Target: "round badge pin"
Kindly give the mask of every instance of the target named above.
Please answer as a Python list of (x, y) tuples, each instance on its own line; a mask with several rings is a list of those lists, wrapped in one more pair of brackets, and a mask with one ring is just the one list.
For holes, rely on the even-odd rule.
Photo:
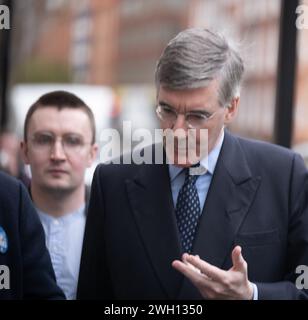
[(7, 252), (8, 248), (8, 239), (6, 233), (2, 227), (0, 225), (0, 253), (3, 254)]

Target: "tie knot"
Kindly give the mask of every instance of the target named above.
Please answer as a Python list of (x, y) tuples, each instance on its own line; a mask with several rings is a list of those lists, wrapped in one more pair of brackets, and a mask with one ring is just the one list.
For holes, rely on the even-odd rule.
[(190, 171), (190, 168), (186, 168), (184, 169), (185, 171), (185, 180), (184, 184), (195, 184), (197, 179), (198, 179), (199, 175), (192, 175)]

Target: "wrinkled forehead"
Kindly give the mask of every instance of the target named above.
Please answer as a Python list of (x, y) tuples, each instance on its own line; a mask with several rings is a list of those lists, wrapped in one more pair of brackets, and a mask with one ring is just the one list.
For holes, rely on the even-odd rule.
[(90, 120), (86, 112), (81, 109), (64, 108), (60, 110), (54, 107), (43, 107), (45, 108), (38, 109), (33, 113), (29, 121), (28, 130), (27, 134), (33, 134), (37, 132), (44, 131), (52, 132), (57, 135), (62, 135), (68, 133), (76, 133), (86, 137), (92, 135), (91, 128)]
[(164, 86), (160, 86), (158, 90), (157, 99), (157, 103), (164, 103), (176, 108), (192, 109), (206, 107), (215, 107), (218, 103), (218, 81), (213, 81), (207, 86), (198, 88), (180, 89), (172, 89)]

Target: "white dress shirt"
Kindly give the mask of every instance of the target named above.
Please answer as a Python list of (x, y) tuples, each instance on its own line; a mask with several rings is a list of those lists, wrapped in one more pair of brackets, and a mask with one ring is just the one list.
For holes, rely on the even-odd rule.
[(37, 209), (38, 213), (46, 235), (46, 245), (49, 251), (56, 277), (57, 283), (65, 293), (67, 299), (71, 300), (76, 299), (77, 287), (83, 239), (86, 219), (85, 212), (85, 205), (84, 205), (76, 211), (57, 218), (47, 214)]

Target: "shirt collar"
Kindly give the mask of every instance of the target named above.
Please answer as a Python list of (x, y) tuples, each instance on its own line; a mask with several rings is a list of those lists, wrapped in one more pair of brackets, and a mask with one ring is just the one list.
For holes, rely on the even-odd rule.
[[(201, 166), (202, 166), (206, 169), (205, 173), (208, 172), (211, 174), (214, 172), (217, 162), (221, 149), (224, 139), (224, 129), (222, 129), (222, 132), (219, 137), (215, 145), (215, 146), (208, 156), (209, 157), (202, 158), (200, 161)], [(169, 170), (170, 180), (173, 181), (183, 169), (183, 168), (177, 166), (172, 164), (169, 164)]]
[(74, 219), (78, 218), (79, 216), (84, 215), (85, 205), (84, 203), (82, 206), (75, 211), (74, 211), (63, 216), (58, 217), (54, 217), (49, 214), (44, 212), (40, 210), (36, 207), (36, 209), (41, 220), (43, 222), (47, 224), (51, 224), (51, 223), (56, 221), (60, 222), (61, 221), (64, 223), (68, 223)]

